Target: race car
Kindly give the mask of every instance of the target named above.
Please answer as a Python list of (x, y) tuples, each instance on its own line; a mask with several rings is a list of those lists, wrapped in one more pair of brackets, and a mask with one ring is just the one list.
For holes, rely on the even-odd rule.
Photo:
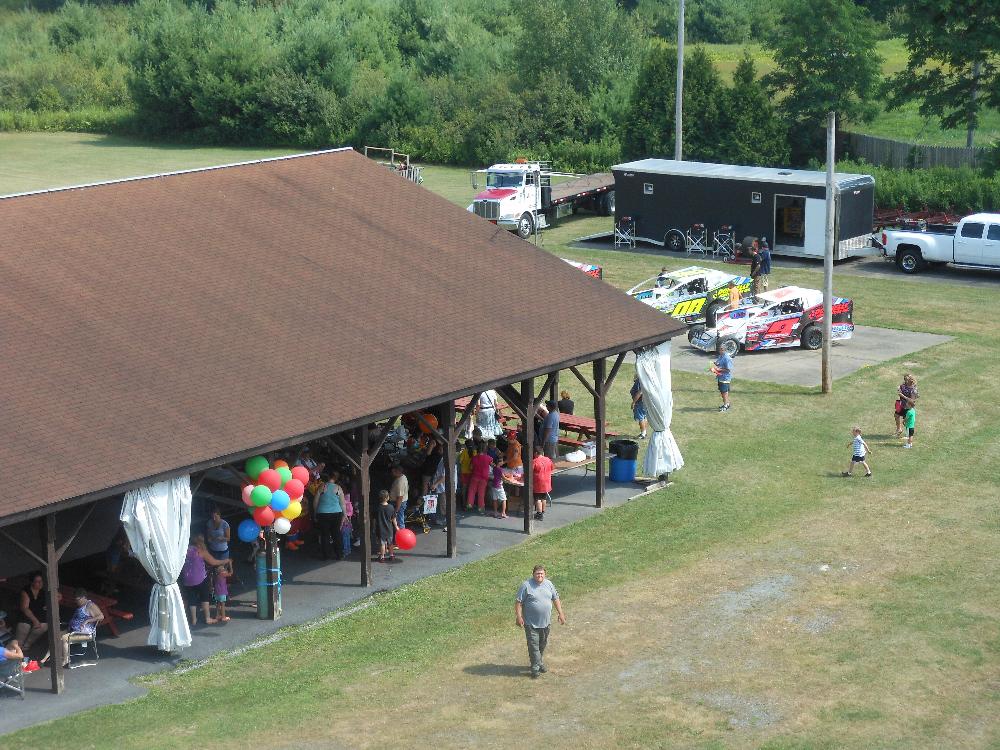
[(725, 308), (729, 302), (728, 283), (734, 280), (742, 295), (749, 295), (751, 288), (751, 278), (741, 277), (722, 271), (692, 266), (675, 271), (664, 270), (657, 276), (646, 280), (628, 290), (628, 295), (691, 325), (706, 321), (714, 323), (717, 313)]
[[(823, 316), (823, 296), (821, 291), (791, 286), (760, 294), (747, 305), (731, 311), (719, 313), (715, 328), (696, 327), (689, 330), (688, 339), (693, 346), (707, 352), (716, 352), (718, 340), (730, 356), (736, 355), (740, 350), (751, 351), (799, 346), (812, 350), (820, 348), (823, 342), (822, 320)], [(833, 298), (831, 340), (851, 339), (853, 332), (853, 301), (846, 298)]]

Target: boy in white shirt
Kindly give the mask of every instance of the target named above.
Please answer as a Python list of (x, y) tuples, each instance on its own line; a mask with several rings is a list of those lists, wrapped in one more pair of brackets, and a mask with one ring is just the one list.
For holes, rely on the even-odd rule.
[(872, 477), (872, 472), (866, 458), (871, 449), (861, 436), (862, 433), (861, 428), (856, 426), (852, 431), (853, 438), (851, 443), (853, 450), (852, 458), (847, 471), (842, 472), (842, 476), (847, 477), (852, 476), (852, 472), (855, 464), (860, 462), (864, 467), (866, 472), (864, 477)]

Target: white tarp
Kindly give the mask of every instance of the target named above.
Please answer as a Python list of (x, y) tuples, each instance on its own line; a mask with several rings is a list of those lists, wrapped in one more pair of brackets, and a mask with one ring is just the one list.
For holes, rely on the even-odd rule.
[(681, 468), (685, 463), (670, 429), (672, 417), (671, 350), (670, 341), (645, 349), (637, 355), (636, 368), (643, 395), (643, 401), (652, 431), (644, 462), (644, 475), (657, 477)]
[(191, 637), (184, 605), (177, 580), (184, 563), (190, 536), (191, 506), (192, 496), (189, 476), (184, 476), (130, 491), (126, 495), (120, 517), (135, 555), (155, 582), (149, 602), (150, 632), (146, 643), (164, 651), (174, 651), (191, 645)]

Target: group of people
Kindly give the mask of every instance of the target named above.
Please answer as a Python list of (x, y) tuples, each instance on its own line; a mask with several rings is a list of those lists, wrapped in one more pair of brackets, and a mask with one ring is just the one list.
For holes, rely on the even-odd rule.
[[(48, 635), (48, 593), (42, 573), (36, 572), (30, 575), (27, 583), (18, 594), (18, 610), (13, 621), (13, 631), (7, 623), (7, 611), (0, 611), (0, 663), (20, 659), (24, 670), (29, 672), (37, 670), (52, 657), (47, 649), (41, 660), (32, 660), (29, 655), (36, 642)], [(61, 652), (59, 656), (64, 666), (70, 663), (70, 643), (76, 640), (94, 638), (99, 625), (105, 620), (101, 608), (91, 600), (86, 589), (78, 588), (74, 590), (73, 602), (74, 608), (66, 629), (60, 633), (59, 643)]]
[[(895, 424), (895, 436), (899, 438), (906, 437), (902, 448), (912, 448), (916, 421), (916, 411), (915, 406), (919, 396), (916, 377), (908, 373), (903, 376), (902, 382), (898, 387), (893, 412)], [(871, 449), (868, 443), (862, 438), (862, 430), (860, 426), (855, 426), (852, 430), (852, 456), (848, 469), (842, 472), (842, 476), (847, 477), (853, 476), (853, 468), (860, 463), (865, 469), (864, 477), (871, 477), (872, 473), (869, 461)]]

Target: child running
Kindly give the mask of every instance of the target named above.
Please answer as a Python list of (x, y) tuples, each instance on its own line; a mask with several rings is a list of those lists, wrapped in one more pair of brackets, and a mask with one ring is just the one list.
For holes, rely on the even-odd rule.
[(914, 407), (910, 406), (905, 413), (905, 425), (907, 432), (907, 439), (903, 446), (903, 447), (908, 449), (913, 447), (913, 439), (915, 431), (916, 411)]
[(851, 443), (853, 450), (853, 455), (847, 471), (842, 472), (842, 476), (847, 477), (852, 476), (853, 469), (855, 464), (861, 463), (866, 470), (865, 477), (872, 477), (872, 472), (867, 461), (867, 456), (870, 451), (870, 447), (862, 437), (862, 429), (857, 426), (852, 429), (853, 439)]
[(502, 468), (504, 464), (504, 458), (498, 457), (493, 460), (491, 484), (489, 489), (492, 503), (492, 515), (497, 518), (507, 519), (507, 500), (503, 480)]

